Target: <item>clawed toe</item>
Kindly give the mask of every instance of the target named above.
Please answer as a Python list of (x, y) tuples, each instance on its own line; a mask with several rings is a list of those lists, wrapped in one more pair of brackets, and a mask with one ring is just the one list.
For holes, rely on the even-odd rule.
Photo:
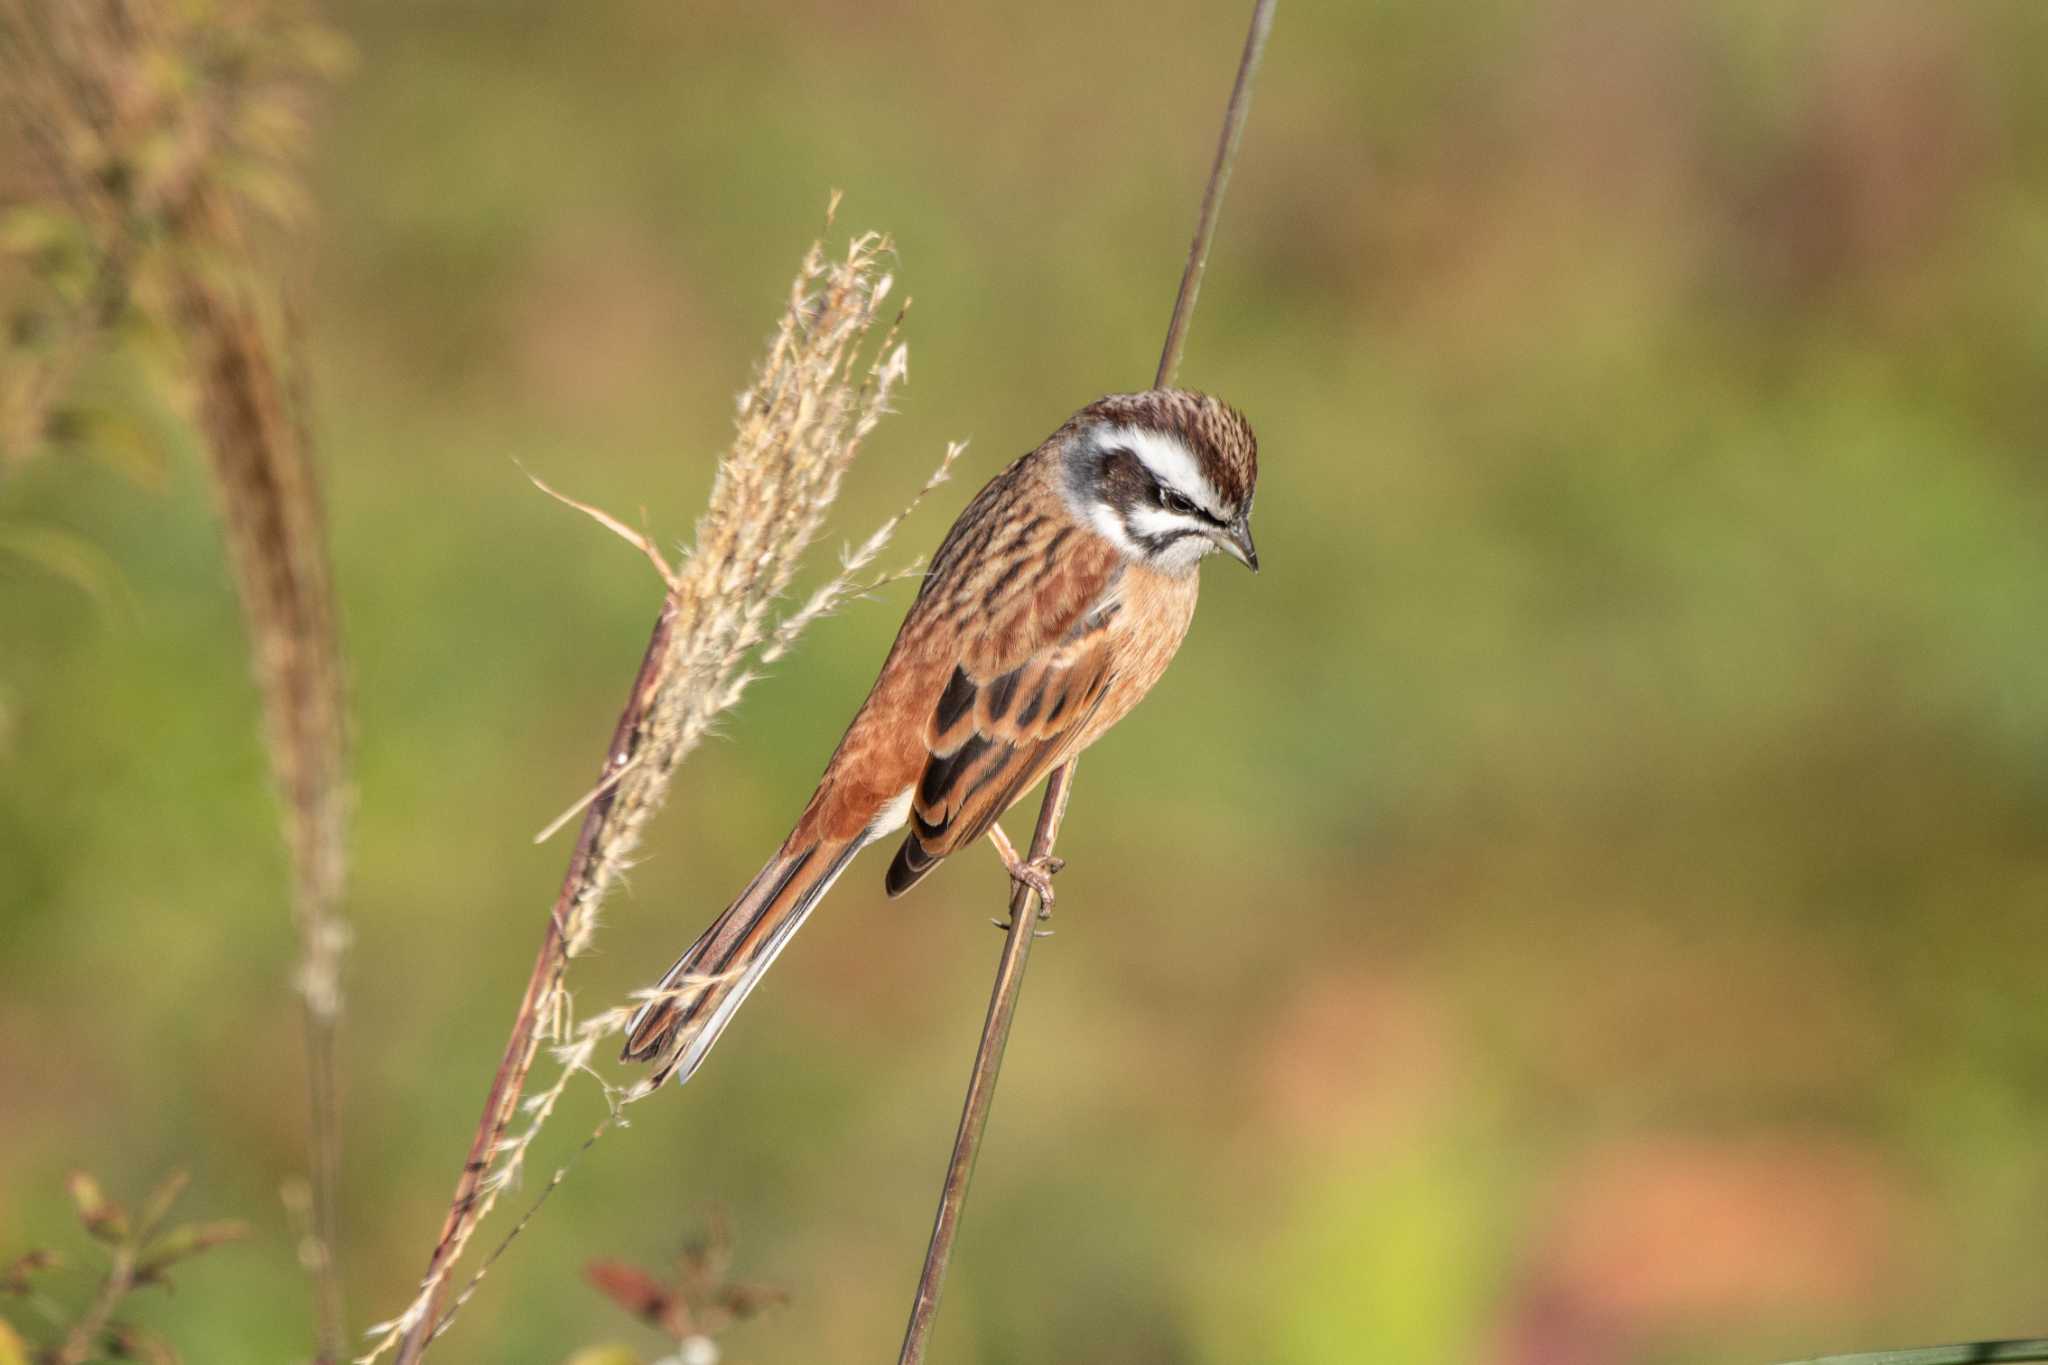
[(1009, 868), (1010, 876), (1014, 882), (1028, 887), (1037, 893), (1042, 903), (1041, 918), (1056, 900), (1052, 878), (1065, 865), (1064, 860), (1048, 855), (1031, 861), (1020, 861)]
[[(1028, 888), (1040, 898), (1039, 920), (1047, 918), (1056, 898), (1051, 879), (1066, 866), (1066, 860), (1048, 853), (1029, 859), (1019, 857), (1014, 847), (1002, 832), (1000, 825), (993, 825), (989, 831), (989, 836), (1013, 883)], [(1006, 932), (1011, 925), (1001, 921), (992, 921)]]

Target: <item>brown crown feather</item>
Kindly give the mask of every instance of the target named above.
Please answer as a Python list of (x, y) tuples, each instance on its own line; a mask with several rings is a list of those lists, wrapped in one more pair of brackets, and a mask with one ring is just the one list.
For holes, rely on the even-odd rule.
[(1104, 422), (1138, 427), (1178, 437), (1194, 456), (1207, 480), (1235, 512), (1249, 508), (1257, 480), (1257, 438), (1245, 416), (1222, 401), (1203, 392), (1180, 389), (1157, 389), (1137, 393), (1108, 395), (1080, 410), (1067, 424), (1070, 429)]

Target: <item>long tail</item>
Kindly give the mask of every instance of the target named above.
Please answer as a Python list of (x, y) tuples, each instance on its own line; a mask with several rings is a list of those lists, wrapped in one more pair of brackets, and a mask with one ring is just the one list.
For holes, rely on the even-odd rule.
[(802, 923), (868, 838), (843, 842), (823, 841), (779, 852), (672, 967), (656, 989), (661, 993), (642, 1006), (629, 1023), (623, 1059), (657, 1064), (656, 1084), (673, 1074), (680, 1083), (688, 1080), (705, 1058), (737, 1010)]

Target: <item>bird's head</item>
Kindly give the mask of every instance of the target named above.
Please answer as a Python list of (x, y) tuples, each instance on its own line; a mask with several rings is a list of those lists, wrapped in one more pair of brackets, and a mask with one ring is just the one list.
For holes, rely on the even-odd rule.
[(1186, 390), (1162, 389), (1104, 397), (1076, 413), (1063, 431), (1064, 492), (1077, 513), (1128, 556), (1170, 574), (1191, 574), (1204, 556), (1221, 549), (1256, 572), (1260, 564), (1249, 525), (1257, 475), (1257, 442), (1249, 422), (1232, 407), (1208, 395)]

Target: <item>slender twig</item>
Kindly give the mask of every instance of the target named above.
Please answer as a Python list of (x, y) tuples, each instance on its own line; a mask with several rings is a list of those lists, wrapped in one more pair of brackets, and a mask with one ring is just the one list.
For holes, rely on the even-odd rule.
[(109, 1268), (98, 1293), (87, 1310), (47, 1357), (51, 1365), (81, 1365), (102, 1355), (103, 1340), (113, 1314), (135, 1283), (135, 1248), (125, 1245), (115, 1249)]
[[(1031, 907), (1037, 893), (1020, 881), (1012, 885), (1007, 933), (931, 1235), (899, 1357), (899, 1365), (919, 1365), (925, 1357), (968, 1188), (986, 1126), (1038, 919)], [(1176, 374), (1214, 231), (1249, 107), (1251, 89), (1272, 23), (1275, 0), (1255, 0), (1248, 32), (1164, 344), (1154, 387), (1169, 387)], [(1050, 856), (1069, 798), (1075, 761), (1071, 759), (1051, 774), (1028, 856), (1034, 862)]]
[(1931, 1347), (1829, 1356), (1793, 1362), (1787, 1365), (1993, 1365), (1997, 1363), (2048, 1361), (2048, 1339), (2025, 1339), (1970, 1342)]
[(1209, 250), (1249, 110), (1251, 90), (1272, 25), (1275, 0), (1255, 0), (1248, 34), (1227, 106), (1214, 160), (1204, 194), (1195, 231), (1173, 309), (1153, 387), (1170, 387), (1176, 374), (1206, 265)]
[[(1008, 905), (1009, 925), (941, 1197), (923, 1274), (919, 1281), (899, 1361), (916, 1363), (924, 1358), (956, 1232), (991, 1105), (1037, 923), (1031, 904), (1035, 894), (1024, 882), (1014, 883)], [(1028, 856), (1035, 860), (1049, 855), (1065, 813), (1076, 761), (1070, 761), (1051, 775)]]

